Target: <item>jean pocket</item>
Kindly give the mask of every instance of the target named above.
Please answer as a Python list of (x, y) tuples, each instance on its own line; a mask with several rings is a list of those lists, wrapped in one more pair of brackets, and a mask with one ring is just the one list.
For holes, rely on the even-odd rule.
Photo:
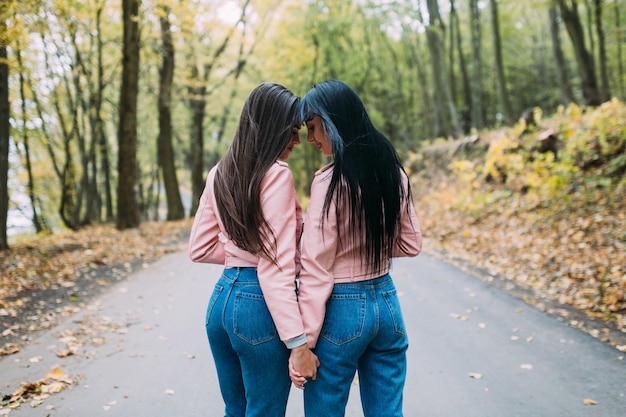
[(389, 311), (389, 313), (393, 322), (394, 330), (398, 333), (405, 335), (407, 334), (405, 325), (397, 292), (394, 288), (393, 290), (383, 292), (382, 295), (385, 302)]
[(252, 345), (256, 345), (267, 342), (274, 339), (277, 335), (277, 331), (264, 299), (263, 295), (243, 292), (238, 292), (235, 298), (234, 305), (233, 330), (236, 336)]
[(326, 307), (326, 317), (320, 335), (327, 340), (337, 345), (345, 344), (360, 337), (363, 331), (365, 319), (366, 299), (364, 294), (335, 294), (330, 297)]
[(224, 288), (222, 285), (216, 284), (213, 291), (209, 301), (205, 318), (205, 325), (208, 325), (211, 314), (214, 307), (216, 303)]

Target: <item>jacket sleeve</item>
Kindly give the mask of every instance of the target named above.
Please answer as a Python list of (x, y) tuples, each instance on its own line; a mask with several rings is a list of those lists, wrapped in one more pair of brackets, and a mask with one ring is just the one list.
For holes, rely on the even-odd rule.
[(215, 203), (213, 182), (215, 175), (215, 166), (209, 173), (199, 204), (191, 231), (189, 245), (189, 255), (191, 260), (195, 262), (222, 264), (225, 262), (225, 248), (224, 241), (220, 239), (219, 215)]
[(274, 321), (279, 335), (282, 341), (287, 341), (303, 334), (304, 329), (300, 315), (295, 289), (295, 282), (298, 252), (297, 243), (300, 219), (294, 185), (293, 176), (288, 166), (284, 163), (277, 163), (268, 172), (263, 180), (261, 187), (261, 206), (264, 215), (272, 230), (275, 240), (269, 243), (268, 247), (275, 246), (276, 263), (260, 255), (257, 269), (260, 283), (266, 303)]
[(311, 195), (304, 223), (302, 239), (302, 270), (300, 274), (300, 286), (298, 299), (308, 343), (311, 348), (315, 347), (324, 321), (326, 303), (333, 289), (334, 279), (332, 272), (336, 256), (338, 243), (337, 232), (337, 222), (334, 205), (330, 207), (329, 215), (322, 224), (323, 206), (329, 182), (324, 174), (317, 174), (311, 186)]
[[(421, 252), (422, 246), (422, 237), (420, 224), (415, 213), (415, 209), (412, 201), (404, 201), (402, 205), (401, 216), (400, 232), (393, 249), (392, 254), (393, 257), (412, 257), (416, 256)], [(402, 172), (403, 183), (406, 191), (408, 189), (408, 177)]]

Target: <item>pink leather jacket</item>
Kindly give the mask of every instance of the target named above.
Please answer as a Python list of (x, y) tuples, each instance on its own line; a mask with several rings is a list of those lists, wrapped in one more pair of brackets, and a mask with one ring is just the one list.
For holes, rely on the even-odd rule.
[[(330, 215), (321, 222), (322, 211), (332, 172), (332, 164), (316, 172), (311, 188), (311, 195), (307, 210), (302, 239), (302, 269), (300, 274), (299, 305), (305, 328), (309, 347), (315, 347), (325, 317), (325, 304), (331, 293), (335, 283), (362, 281), (385, 275), (389, 270), (389, 261), (383, 271), (374, 275), (367, 271), (367, 267), (362, 265), (355, 246), (348, 243), (338, 244), (337, 235), (337, 219), (333, 214), (335, 210), (334, 205), (330, 209)], [(393, 257), (411, 257), (419, 254), (422, 246), (422, 237), (419, 223), (411, 201), (409, 213), (402, 211), (400, 236), (393, 250)], [(405, 186), (409, 179), (403, 174)], [(343, 216), (343, 221), (349, 222), (348, 216)]]
[(219, 216), (214, 191), (215, 166), (210, 170), (194, 221), (191, 232), (189, 246), (189, 257), (195, 262), (222, 264), (226, 267), (256, 267), (260, 283), (266, 303), (274, 321), (281, 340), (287, 341), (303, 334), (304, 330), (296, 298), (294, 280), (300, 269), (299, 239), (302, 229), (302, 211), (296, 197), (293, 176), (286, 162), (278, 160), (268, 171), (261, 185), (261, 205), (265, 218), (271, 226), (276, 239), (276, 254), (278, 267), (268, 259), (245, 251), (236, 246), (228, 237)]

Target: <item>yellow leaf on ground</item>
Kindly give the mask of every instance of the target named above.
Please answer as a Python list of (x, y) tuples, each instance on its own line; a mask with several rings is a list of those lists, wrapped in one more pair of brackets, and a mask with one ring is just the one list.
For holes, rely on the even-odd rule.
[(53, 379), (58, 381), (64, 378), (65, 378), (66, 374), (58, 367), (55, 367), (49, 371), (46, 375), (47, 376), (44, 377)]

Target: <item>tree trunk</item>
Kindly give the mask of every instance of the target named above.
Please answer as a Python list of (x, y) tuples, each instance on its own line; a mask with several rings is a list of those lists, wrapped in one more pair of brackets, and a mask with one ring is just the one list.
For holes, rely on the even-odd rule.
[[(432, 101), (428, 90), (427, 71), (422, 63), (421, 58), (426, 55), (419, 42), (420, 36), (412, 36), (413, 30), (405, 25), (403, 25), (404, 37), (408, 38), (408, 49), (407, 58), (410, 68), (414, 68), (417, 74), (417, 85), (411, 90), (416, 92), (412, 95), (421, 99), (422, 102), (421, 109), (429, 109), (433, 108)], [(424, 111), (421, 113), (415, 112), (415, 120), (419, 120), (419, 126), (422, 132), (420, 136), (425, 137), (433, 137), (434, 132), (431, 131), (431, 124), (427, 119), (431, 116)], [(412, 106), (413, 108), (418, 109), (419, 106)], [(309, 183), (313, 180), (311, 177)]]
[(567, 65), (564, 54), (562, 50), (559, 34), (559, 25), (555, 8), (552, 5), (549, 9), (550, 30), (552, 41), (553, 52), (555, 60), (555, 64), (556, 74), (564, 105), (572, 103), (577, 103), (571, 86)]
[(73, 61), (74, 67), (72, 77), (75, 97), (75, 108), (73, 114), (74, 118), (73, 122), (75, 134), (79, 152), (81, 170), (79, 181), (76, 187), (77, 194), (76, 199), (76, 211), (74, 215), (76, 225), (79, 227), (93, 222), (93, 212), (89, 209), (95, 199), (95, 195), (90, 188), (90, 177), (93, 160), (94, 137), (88, 138), (85, 123), (87, 119), (83, 116), (92, 114), (91, 103), (85, 97), (81, 83), (81, 76), (85, 76), (90, 90), (88, 94), (92, 94), (91, 81), (88, 76), (89, 72), (85, 65), (77, 40), (78, 33), (72, 27), (71, 38), (75, 56)]
[(481, 55), (482, 29), (480, 18), (480, 10), (478, 6), (478, 0), (470, 0), (470, 22), (472, 50), (473, 72), (471, 87), (471, 127), (480, 130), (483, 128), (483, 122), (482, 97), (483, 93), (482, 80), (482, 59)]
[[(189, 57), (189, 62), (191, 73), (191, 83), (188, 87), (189, 103), (191, 110), (190, 140), (191, 138), (189, 159), (191, 168), (192, 198), (190, 212), (190, 216), (194, 216), (197, 210), (199, 204), (199, 200), (204, 189), (205, 182), (204, 169), (204, 133), (203, 126), (207, 96), (207, 84), (213, 67), (216, 63), (219, 57), (224, 53), (236, 26), (234, 26), (214, 53), (211, 61), (203, 66), (204, 72), (202, 77), (198, 67), (193, 61), (193, 52)], [(246, 1), (242, 9), (241, 16), (239, 21), (245, 21), (244, 17), (250, 1)]]
[[(101, 140), (100, 135), (104, 129), (101, 128), (102, 122), (101, 112), (103, 95), (101, 59), (101, 28), (100, 24), (102, 9), (102, 3), (96, 5), (95, 16), (95, 26), (94, 31), (90, 36), (91, 50), (95, 55), (95, 67), (84, 69), (84, 75), (87, 79), (89, 99), (85, 106), (85, 110), (89, 123), (89, 151), (86, 156), (87, 168), (90, 172), (86, 185), (86, 205), (83, 220), (83, 224), (101, 221), (101, 212), (102, 200), (99, 193), (98, 180), (99, 175), (98, 166)], [(89, 63), (93, 62), (92, 56), (89, 56)]]
[[(204, 145), (204, 135), (203, 124), (205, 115), (206, 101), (205, 97), (206, 91), (206, 87), (202, 86), (188, 86), (189, 104), (191, 109), (190, 140), (190, 155), (189, 155), (191, 171), (192, 193), (192, 202), (190, 212), (190, 216), (195, 215), (199, 204), (199, 200), (204, 189), (204, 182), (205, 184), (203, 159)], [(198, 80), (198, 71), (196, 67), (192, 65), (192, 80)]]
[[(57, 123), (63, 143), (63, 162), (59, 164), (62, 168), (57, 172), (61, 189), (59, 209), (59, 215), (63, 223), (68, 229), (76, 230), (80, 228), (80, 191), (76, 183), (77, 174), (73, 159), (71, 142), (80, 136), (78, 110), (79, 103), (78, 98), (78, 83), (75, 82), (73, 91), (70, 78), (77, 75), (73, 72), (68, 75), (65, 71), (59, 79), (58, 87), (52, 90), (51, 102), (56, 112)], [(54, 78), (54, 63), (50, 63), (48, 51), (44, 49), (44, 61), (46, 72)], [(41, 36), (43, 44), (52, 43), (58, 51), (62, 47), (56, 43), (54, 38), (48, 37), (42, 31)], [(48, 150), (54, 162), (56, 158), (52, 146), (48, 143)], [(43, 115), (43, 110), (39, 107), (38, 111)], [(40, 106), (34, 95), (35, 102)], [(62, 46), (67, 49), (67, 44)]]
[(445, 47), (443, 41), (443, 27), (439, 12), (439, 8), (437, 0), (428, 0), (429, 20), (429, 24), (426, 28), (426, 35), (431, 58), (431, 67), (433, 79), (434, 115), (434, 131), (435, 137), (458, 137), (460, 132), (456, 115), (456, 109), (452, 100), (449, 83), (447, 81), (447, 76), (448, 72), (446, 68), (445, 55)]
[[(622, 57), (622, 48), (623, 42), (617, 41), (617, 57), (618, 71), (617, 76), (619, 92), (621, 100), (625, 100), (624, 81), (624, 71)], [(621, 27), (619, 9), (619, 4), (614, 2), (614, 7), (615, 25), (616, 33), (618, 33), (618, 39), (622, 39), (620, 34), (623, 33)]]
[(106, 222), (114, 221), (113, 198), (109, 150), (105, 126), (102, 116), (102, 110), (103, 100), (106, 83), (104, 79), (103, 50), (104, 46), (101, 27), (102, 15), (104, 3), (99, 3), (96, 15), (96, 35), (97, 77), (96, 81), (97, 87), (95, 112), (96, 138), (96, 154), (99, 160), (99, 168), (98, 173), (102, 178), (102, 182), (104, 186), (103, 197), (98, 191), (98, 210), (100, 216), (102, 212), (102, 207), (104, 204), (104, 218)]
[(496, 0), (490, 0), (490, 5), (493, 37), (495, 66), (497, 78), (497, 83), (499, 99), (502, 110), (504, 114), (505, 121), (507, 125), (511, 126), (515, 123), (515, 119), (506, 87), (506, 81), (504, 71), (499, 24), (498, 12)]
[[(45, 222), (40, 218), (35, 189), (35, 182), (33, 174), (30, 152), (29, 134), (27, 129), (22, 129), (22, 142), (24, 149), (24, 158), (28, 181), (28, 192), (32, 213), (32, 222), (37, 234), (50, 231)], [(27, 99), (25, 91), (26, 89), (26, 80), (23, 72), (24, 66), (22, 59), (21, 47), (16, 47), (15, 52), (18, 65), (20, 69), (19, 77), (20, 93), (20, 98), (22, 109), (22, 122), (25, 127), (27, 124)]]
[(119, 104), (118, 157), (117, 219), (116, 225), (119, 230), (139, 227), (140, 219), (136, 193), (137, 179), (137, 110), (140, 42), (138, 18), (140, 0), (122, 0), (123, 14), (123, 58), (122, 81)]
[(601, 104), (602, 100), (602, 95), (598, 87), (593, 58), (586, 48), (583, 28), (579, 18), (577, 0), (569, 0), (572, 4), (568, 6), (567, 0), (556, 0), (558, 5), (569, 36), (573, 46), (581, 81), (581, 88), (586, 104), (593, 106)]
[[(9, 249), (7, 233), (7, 225), (9, 201), (8, 181), (10, 128), (9, 84), (9, 67), (7, 61), (8, 56), (6, 44), (7, 40), (4, 39), (4, 35), (0, 35), (0, 250), (5, 250)], [(3, 18), (0, 22), (0, 33), (6, 33), (6, 24)], [(4, 16), (4, 5), (0, 10), (0, 15)]]
[(454, 6), (454, 1), (451, 1), (451, 26), (455, 25), (456, 41), (456, 45), (462, 82), (463, 100), (463, 109), (461, 112), (461, 126), (464, 133), (468, 133), (471, 129), (471, 122), (470, 109), (472, 108), (471, 95), (471, 87), (465, 54), (463, 51), (462, 42), (463, 37), (461, 33), (460, 20)]
[(162, 174), (167, 204), (167, 220), (175, 220), (182, 219), (185, 215), (178, 184), (172, 140), (171, 110), (172, 104), (172, 88), (174, 68), (174, 56), (175, 52), (170, 29), (169, 16), (169, 8), (165, 6), (160, 18), (161, 32), (163, 45), (162, 66), (160, 70), (160, 80), (158, 104), (159, 119), (158, 152), (158, 162)]
[(601, 99), (603, 102), (609, 100), (611, 96), (607, 68), (606, 46), (602, 18), (602, 0), (594, 0), (595, 6), (595, 24), (598, 41), (599, 60), (601, 85), (600, 92), (601, 90)]
[(95, 108), (95, 120), (97, 128), (96, 134), (97, 140), (96, 154), (99, 158), (99, 173), (103, 179), (102, 181), (104, 185), (103, 196), (98, 196), (99, 213), (102, 211), (102, 206), (104, 203), (104, 217), (106, 222), (110, 222), (114, 220), (113, 200), (113, 194), (111, 182), (111, 172), (109, 150), (105, 126), (102, 116), (102, 107), (104, 94), (106, 83), (104, 79), (103, 52), (104, 45), (101, 28), (102, 15), (104, 3), (99, 3), (98, 10), (96, 14), (96, 33), (97, 77), (97, 105)]
[(456, 50), (455, 45), (457, 38), (455, 34), (458, 27), (455, 23), (455, 17), (456, 11), (454, 5), (454, 0), (450, 0), (450, 22), (448, 27), (449, 43), (447, 53), (448, 51), (448, 62), (447, 62), (449, 73), (448, 77), (451, 95), (454, 104), (458, 109), (456, 80), (455, 73), (455, 52)]

